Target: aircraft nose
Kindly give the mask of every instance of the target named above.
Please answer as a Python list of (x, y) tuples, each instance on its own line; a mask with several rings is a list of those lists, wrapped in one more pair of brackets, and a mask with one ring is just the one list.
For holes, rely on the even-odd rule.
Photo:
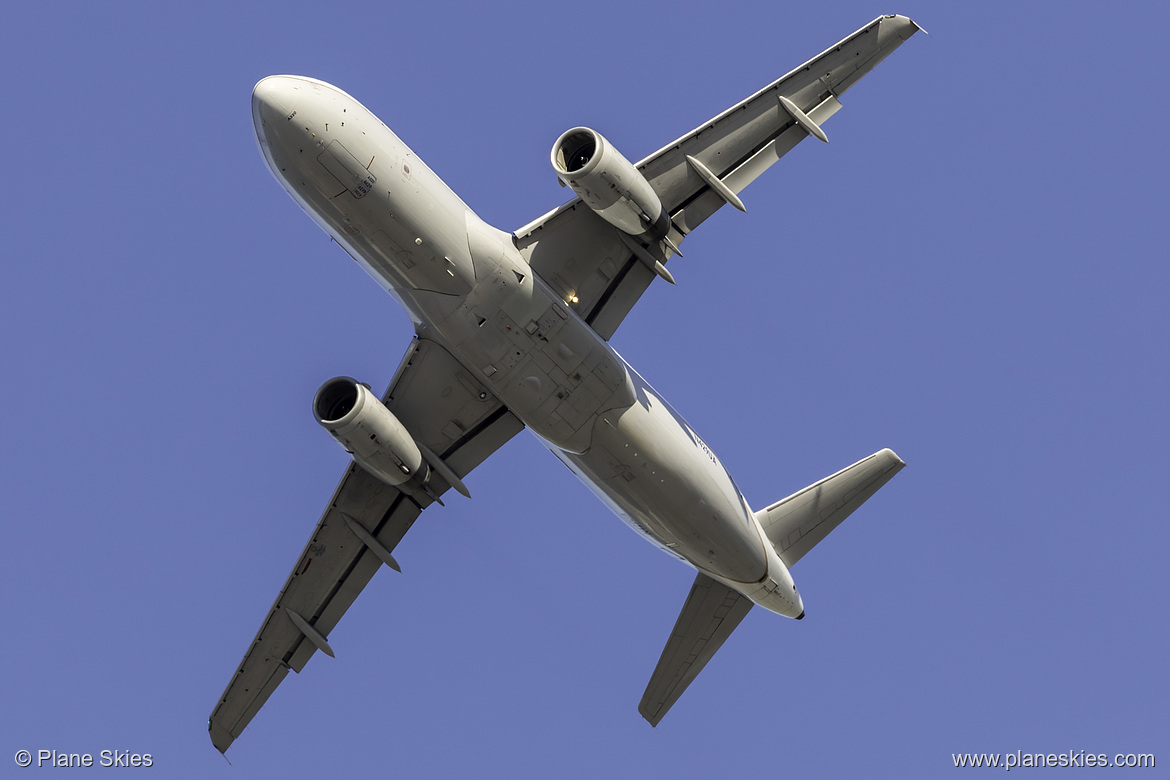
[(294, 108), (294, 96), (296, 92), (292, 87), (296, 80), (287, 76), (269, 76), (258, 81), (252, 91), (252, 121), (256, 128), (256, 135), (262, 138), (266, 137), (266, 128), (276, 123), (276, 119), (286, 119)]
[(252, 105), (254, 118), (259, 126), (261, 120), (270, 121), (278, 117), (285, 117), (288, 104), (289, 86), (290, 79), (283, 76), (270, 76), (261, 80), (255, 85), (252, 95)]

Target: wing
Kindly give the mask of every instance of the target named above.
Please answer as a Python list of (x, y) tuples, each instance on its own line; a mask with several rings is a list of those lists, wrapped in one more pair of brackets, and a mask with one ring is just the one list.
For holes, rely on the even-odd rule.
[[(669, 237), (676, 246), (684, 237), (810, 134), (820, 133), (819, 125), (841, 108), (838, 98), (920, 28), (903, 16), (882, 16), (788, 74), (636, 164), (656, 192), (673, 222)], [(515, 232), (517, 245), (537, 274), (558, 292), (604, 338), (609, 339), (656, 275), (632, 255), (614, 229), (577, 198)], [(664, 246), (664, 261), (672, 252)]]
[(740, 593), (719, 583), (699, 572), (639, 704), (639, 711), (652, 726), (656, 726), (667, 712), (752, 608), (752, 602)]
[[(213, 745), (224, 753), (292, 668), (298, 673), (317, 650), (333, 655), (326, 638), (383, 562), (396, 567), (391, 552), (431, 500), (410, 497), (370, 476), (359, 466), (351, 462), (305, 548), (210, 717), (209, 729)], [(462, 477), (525, 427), (442, 347), (428, 340), (417, 339), (411, 345), (382, 401), (418, 440), (440, 456), (458, 477)], [(438, 496), (448, 487), (435, 474), (429, 483)]]

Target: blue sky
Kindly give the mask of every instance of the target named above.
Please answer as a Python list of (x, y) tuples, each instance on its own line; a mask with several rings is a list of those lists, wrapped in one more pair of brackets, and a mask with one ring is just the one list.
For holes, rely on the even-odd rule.
[[(152, 753), (155, 777), (343, 776), (476, 777), (939, 776), (958, 752), (1152, 752), (1170, 762), (1166, 557), (1167, 315), (1166, 9), (1157, 3), (907, 3), (903, 5), (724, 3), (258, 4), (11, 3), (0, 36), (6, 152), (0, 285), (0, 494), (4, 499), (4, 634), (0, 642), (0, 767), (19, 749)], [(308, 412), (317, 385), (342, 373), (384, 388), (411, 337), (406, 315), (293, 204), (265, 170), (251, 131), (249, 90), (264, 75), (296, 72), (333, 82), (367, 104), (488, 222), (512, 230), (563, 201), (547, 152), (561, 131), (583, 123), (601, 131), (632, 160), (647, 155), (886, 11), (908, 14), (926, 27), (845, 97), (824, 144), (803, 144), (743, 193), (747, 215), (725, 209), (688, 239), (673, 288), (656, 282), (614, 338), (614, 346), (681, 411), (727, 464), (753, 506), (763, 506), (886, 445), (909, 466), (794, 570), (809, 616), (801, 624), (754, 610), (657, 730), (643, 723), (635, 707), (690, 585), (692, 572), (633, 535), (528, 435), (518, 437), (466, 480), (475, 498), (423, 516), (395, 553), (405, 574), (381, 571), (330, 637), (337, 659), (318, 657), (282, 685), (223, 761), (207, 739), (206, 719), (321, 512), (347, 460)]]

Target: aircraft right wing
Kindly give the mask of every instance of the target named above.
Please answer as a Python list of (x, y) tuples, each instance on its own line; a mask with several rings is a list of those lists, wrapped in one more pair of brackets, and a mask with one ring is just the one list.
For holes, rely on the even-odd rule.
[[(754, 180), (842, 107), (837, 99), (920, 28), (908, 17), (891, 15), (878, 18), (803, 65), (636, 164), (661, 201), (673, 224), (668, 236), (675, 245), (729, 200), (710, 181), (711, 177), (734, 196)], [(577, 198), (514, 232), (516, 243), (536, 273), (604, 338), (610, 338), (656, 275), (633, 254), (616, 229)], [(672, 255), (670, 248), (650, 247), (651, 252), (662, 252), (662, 263)], [(694, 158), (707, 171), (704, 175), (688, 157)]]
[[(398, 569), (391, 552), (431, 500), (425, 496), (409, 496), (373, 477), (355, 462), (351, 462), (298, 560), (209, 718), (208, 727), (214, 747), (225, 753), (291, 669), (298, 673), (317, 650), (333, 655), (327, 636), (382, 564)], [(525, 426), (436, 342), (416, 338), (384, 395), (384, 403), (418, 441), (437, 454), (458, 477), (463, 477)], [(448, 485), (435, 473), (427, 484), (440, 496)]]

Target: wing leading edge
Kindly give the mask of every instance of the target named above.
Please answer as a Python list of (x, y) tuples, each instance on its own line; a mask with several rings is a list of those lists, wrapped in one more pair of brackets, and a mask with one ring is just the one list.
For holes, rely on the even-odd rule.
[[(216, 748), (225, 753), (291, 669), (298, 673), (317, 650), (333, 655), (326, 638), (381, 565), (396, 565), (390, 554), (431, 500), (424, 496), (408, 496), (372, 477), (356, 463), (349, 464), (326, 509), (244, 657), (209, 718), (209, 733)], [(458, 477), (463, 477), (525, 426), (438, 344), (418, 338), (412, 344), (382, 400), (419, 442), (438, 454)], [(449, 487), (436, 474), (430, 483), (439, 496)]]
[[(838, 98), (920, 28), (906, 16), (882, 16), (806, 63), (636, 164), (659, 197), (671, 220), (670, 241), (676, 246), (694, 229), (737, 194), (841, 108)], [(516, 231), (515, 240), (535, 271), (563, 297), (603, 338), (610, 338), (656, 275), (633, 254), (616, 230), (577, 198)], [(674, 252), (664, 244), (663, 262)]]

